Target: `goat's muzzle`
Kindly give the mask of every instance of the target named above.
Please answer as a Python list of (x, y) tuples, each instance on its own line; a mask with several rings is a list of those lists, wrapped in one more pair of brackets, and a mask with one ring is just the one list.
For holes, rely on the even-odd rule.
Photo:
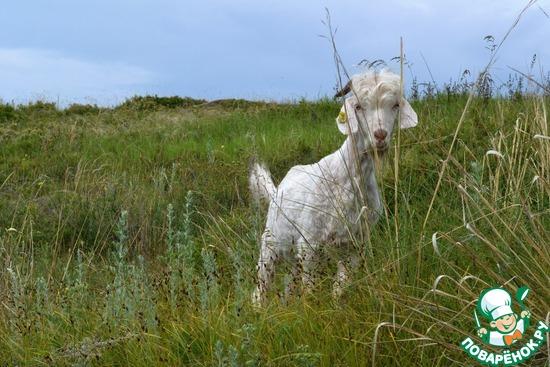
[(374, 136), (379, 142), (383, 142), (387, 135), (387, 131), (380, 129), (379, 129), (374, 132)]

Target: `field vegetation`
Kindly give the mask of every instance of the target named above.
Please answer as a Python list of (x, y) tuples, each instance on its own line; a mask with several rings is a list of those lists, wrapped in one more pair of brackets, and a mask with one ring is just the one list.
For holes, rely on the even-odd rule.
[[(402, 131), (378, 169), (386, 213), (370, 234), (352, 240), (365, 261), (339, 303), (331, 300), (332, 268), (327, 265), (315, 295), (284, 299), (281, 286), (271, 294), (266, 308), (254, 309), (249, 298), (254, 285), (258, 240), (264, 226), (265, 208), (252, 205), (247, 188), (248, 161), (255, 156), (268, 164), (277, 183), (292, 165), (312, 163), (338, 148), (345, 138), (337, 131), (334, 120), (341, 104), (330, 99), (276, 103), (239, 100), (207, 101), (173, 97), (135, 97), (114, 108), (75, 104), (63, 110), (46, 101), (24, 105), (0, 104), (0, 366), (74, 365), (321, 366), (428, 366), (473, 365), (458, 344), (467, 336), (475, 337), (474, 304), (482, 288), (503, 285), (512, 292), (525, 284), (532, 290), (526, 302), (534, 320), (548, 320), (550, 249), (550, 134), (548, 130), (549, 96), (543, 92), (532, 93), (526, 80), (512, 77), (498, 92), (491, 78), (479, 87), (468, 108), (469, 73), (464, 73), (463, 80), (440, 87), (414, 82), (408, 94), (420, 120), (417, 128)], [(548, 363), (548, 350), (544, 348), (529, 363), (541, 366)], [(280, 269), (278, 283), (286, 282), (285, 269)]]

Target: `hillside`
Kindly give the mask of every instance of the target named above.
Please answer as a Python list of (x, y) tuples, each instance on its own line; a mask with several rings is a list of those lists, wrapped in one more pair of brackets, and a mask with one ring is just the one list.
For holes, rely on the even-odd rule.
[[(250, 305), (259, 242), (266, 211), (251, 204), (247, 189), (248, 163), (253, 156), (267, 163), (277, 183), (293, 165), (312, 163), (338, 148), (344, 139), (333, 122), (341, 106), (330, 100), (284, 104), (230, 100), (210, 102), (190, 99), (135, 98), (113, 108), (74, 105), (64, 110), (43, 102), (22, 106), (0, 105), (0, 299), (0, 365), (92, 365), (349, 366), (356, 365), (443, 366), (469, 364), (458, 344), (466, 336), (476, 334), (471, 305), (484, 287), (506, 284), (512, 291), (525, 284), (533, 290), (527, 303), (535, 320), (544, 320), (549, 307), (548, 270), (550, 263), (550, 153), (548, 125), (549, 98), (516, 95), (510, 98), (475, 98), (466, 114), (452, 151), (447, 155), (468, 97), (460, 94), (442, 94), (412, 101), (419, 118), (419, 126), (400, 132), (398, 164), (393, 146), (380, 168), (379, 181), (383, 194), (386, 214), (369, 236), (352, 239), (365, 262), (339, 303), (331, 301), (332, 267), (327, 265), (316, 296), (285, 298), (274, 293), (266, 309), (255, 309)], [(530, 361), (533, 365), (544, 365), (547, 350)], [(281, 267), (279, 283), (287, 281)]]

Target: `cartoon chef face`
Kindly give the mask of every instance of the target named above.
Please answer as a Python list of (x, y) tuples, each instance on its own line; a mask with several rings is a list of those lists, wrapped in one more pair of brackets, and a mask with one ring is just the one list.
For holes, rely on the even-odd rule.
[(508, 333), (514, 330), (515, 330), (517, 323), (517, 315), (515, 314), (510, 314), (502, 316), (495, 320), (490, 322), (490, 326), (495, 329), (496, 329), (502, 333)]
[(513, 311), (511, 307), (511, 297), (509, 293), (503, 289), (497, 288), (490, 289), (482, 293), (479, 299), (478, 308), (484, 317), (490, 322), (490, 326), (502, 333), (508, 333), (516, 329), (517, 321), (517, 316)]

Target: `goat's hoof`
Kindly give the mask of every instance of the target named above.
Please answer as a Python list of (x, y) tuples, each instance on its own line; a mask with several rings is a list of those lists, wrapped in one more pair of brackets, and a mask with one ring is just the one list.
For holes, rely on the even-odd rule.
[(257, 308), (261, 308), (263, 306), (264, 302), (264, 298), (263, 293), (260, 289), (256, 289), (252, 294), (251, 301), (252, 301), (252, 305)]

